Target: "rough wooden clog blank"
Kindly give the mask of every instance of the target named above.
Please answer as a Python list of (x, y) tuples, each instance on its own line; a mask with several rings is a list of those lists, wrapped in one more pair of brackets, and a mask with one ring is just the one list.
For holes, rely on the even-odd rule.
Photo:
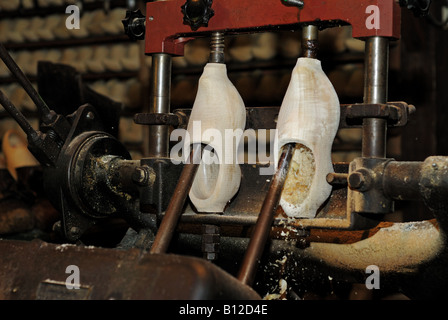
[(331, 152), (333, 142), (338, 129), (340, 117), (340, 106), (338, 97), (331, 83), (323, 71), (319, 60), (308, 58), (299, 58), (291, 76), (291, 80), (280, 109), (277, 125), (278, 133), (278, 149), (275, 155), (275, 163), (278, 163), (279, 154), (282, 146), (288, 143), (296, 143), (297, 147), (294, 153), (281, 197), (280, 204), (285, 213), (290, 217), (314, 218), (318, 209), (330, 195), (332, 188), (326, 181), (326, 175), (333, 171)]
[(17, 175), (16, 168), (24, 167), (37, 166), (40, 164), (34, 157), (28, 149), (26, 140), (18, 131), (14, 130), (9, 130), (5, 132), (2, 141), (2, 150), (5, 156), (7, 168), (13, 177), (17, 180)]
[[(235, 144), (225, 140), (225, 129), (236, 130), (243, 130), (245, 126), (246, 114), (244, 102), (232, 83), (228, 78), (226, 64), (208, 63), (205, 67), (199, 81), (198, 90), (189, 121), (187, 131), (191, 140), (185, 143), (192, 144), (202, 143), (212, 147), (213, 151), (205, 150), (189, 195), (192, 203), (199, 212), (223, 212), (227, 204), (239, 189), (241, 178), (241, 170), (238, 163)], [(221, 140), (205, 135), (208, 129), (221, 135)], [(206, 164), (211, 157), (217, 158), (217, 164)], [(201, 128), (199, 135), (194, 132), (194, 126), (200, 124)], [(238, 139), (233, 143), (239, 143)]]

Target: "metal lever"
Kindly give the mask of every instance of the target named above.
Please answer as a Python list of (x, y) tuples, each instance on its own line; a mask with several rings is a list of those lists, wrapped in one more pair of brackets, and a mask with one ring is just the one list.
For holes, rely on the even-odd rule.
[(13, 104), (5, 94), (0, 90), (0, 103), (5, 109), (16, 121), (22, 129), (27, 135), (29, 140), (33, 141), (37, 140), (37, 139), (39, 135), (37, 131), (35, 130), (24, 116)]
[(5, 109), (14, 119), (20, 126), (27, 136), (28, 142), (28, 149), (38, 161), (42, 164), (46, 165), (50, 165), (54, 164), (55, 158), (58, 156), (47, 151), (50, 150), (56, 150), (57, 146), (55, 146), (51, 137), (39, 131), (35, 130), (24, 116), (13, 104), (4, 94), (0, 89), (0, 103)]
[(177, 185), (172, 196), (155, 238), (152, 246), (149, 253), (161, 254), (166, 252), (170, 243), (185, 202), (194, 180), (198, 168), (200, 163), (200, 158), (202, 155), (203, 146), (198, 144), (194, 146), (190, 154), (188, 161), (184, 166)]
[(288, 144), (283, 147), (281, 156), (278, 165), (277, 170), (272, 180), (267, 194), (264, 201), (252, 235), (240, 270), (238, 275), (238, 279), (245, 284), (252, 285), (260, 259), (262, 255), (274, 218), (275, 210), (278, 205), (286, 178), (295, 146), (295, 144)]
[(2, 43), (0, 43), (0, 57), (11, 72), (16, 78), (27, 93), (35, 104), (41, 116), (42, 121), (46, 124), (49, 124), (55, 119), (56, 115), (46, 104), (42, 99), (38, 93), (34, 88), (31, 83), (28, 79), (24, 74), (20, 68), (12, 58)]
[(30, 124), (20, 111), (16, 108), (8, 98), (2, 92), (0, 102), (21, 127), (28, 136), (29, 145), (28, 146), (29, 149), (40, 163), (47, 166), (54, 165), (63, 144), (71, 127), (68, 121), (62, 116), (57, 114), (49, 108), (34, 88), (31, 83), (10, 55), (2, 43), (0, 43), (0, 57), (11, 72), (16, 78), (35, 104), (40, 114), (44, 129), (41, 131), (34, 130)]

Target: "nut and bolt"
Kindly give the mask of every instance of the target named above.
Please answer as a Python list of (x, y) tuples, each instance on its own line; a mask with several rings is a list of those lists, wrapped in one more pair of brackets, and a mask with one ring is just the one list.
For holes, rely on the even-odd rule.
[(86, 114), (86, 118), (89, 120), (94, 120), (95, 118), (95, 116), (93, 112), (91, 111), (90, 111)]
[(78, 238), (81, 234), (81, 229), (75, 226), (74, 226), (70, 228), (69, 232), (71, 237), (76, 238)]
[(218, 256), (220, 245), (220, 230), (219, 226), (206, 224), (202, 228), (203, 233), (202, 236), (202, 250), (204, 254), (204, 258), (210, 261), (218, 260)]

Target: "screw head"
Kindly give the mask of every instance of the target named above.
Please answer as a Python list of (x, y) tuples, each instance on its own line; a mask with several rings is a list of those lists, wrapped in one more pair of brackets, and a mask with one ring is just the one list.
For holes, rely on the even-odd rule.
[(282, 0), (283, 3), (288, 6), (296, 6), (300, 8), (302, 8), (304, 6), (304, 2), (301, 0)]
[(81, 233), (81, 232), (80, 228), (74, 226), (72, 227), (71, 227), (69, 231), (71, 236), (74, 237), (78, 237)]
[(349, 175), (348, 181), (350, 188), (355, 189), (359, 189), (363, 187), (365, 183), (365, 180), (363, 175), (361, 172), (357, 172), (355, 171)]

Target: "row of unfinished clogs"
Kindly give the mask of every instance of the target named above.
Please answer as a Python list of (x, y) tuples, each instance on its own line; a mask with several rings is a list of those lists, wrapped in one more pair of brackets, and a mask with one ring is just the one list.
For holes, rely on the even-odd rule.
[[(45, 49), (32, 51), (28, 50), (23, 50), (10, 53), (25, 74), (32, 76), (37, 75), (39, 61), (46, 61), (69, 65), (75, 68), (80, 73), (129, 72), (128, 71), (134, 72), (138, 71), (143, 63), (150, 59), (141, 59), (140, 53), (141, 51), (138, 44), (120, 43), (122, 44), (110, 45), (82, 46), (63, 49)], [(0, 77), (8, 77), (10, 73), (5, 64), (0, 64)]]
[[(290, 80), (290, 70), (284, 68), (276, 70), (267, 70), (257, 69), (253, 71), (237, 72), (239, 71), (229, 72), (229, 77), (246, 103), (250, 105), (279, 105), (283, 98), (285, 92)], [(355, 101), (363, 96), (364, 84), (364, 69), (362, 63), (348, 63), (338, 65), (328, 70), (328, 77), (340, 97), (344, 99), (350, 99)], [(171, 101), (173, 106), (180, 107), (191, 106), (195, 98), (198, 84), (197, 77), (191, 76), (180, 75), (174, 77), (172, 83), (172, 93)]]
[[(101, 80), (88, 84), (95, 91), (114, 100), (114, 101), (122, 103), (124, 108), (138, 109), (142, 107), (142, 87), (140, 82), (136, 78), (124, 79), (119, 79)], [(20, 85), (14, 82), (10, 84), (1, 85), (0, 89), (11, 101), (19, 110), (27, 112), (32, 112), (36, 111), (36, 106), (29, 96)], [(5, 112), (4, 108), (0, 105), (0, 113)], [(37, 85), (33, 84), (36, 89), (37, 89)]]
[[(34, 103), (29, 96), (22, 87), (18, 84), (14, 82), (14, 83), (7, 84), (0, 86), (0, 90), (10, 99), (14, 106), (18, 108), (19, 110), (24, 111), (32, 112), (36, 111), (36, 107)], [(0, 106), (0, 112), (6, 112), (1, 104)], [(37, 85), (33, 83), (33, 85), (37, 90)]]
[[(295, 59), (301, 55), (301, 32), (278, 32), (274, 33), (268, 32), (256, 34), (244, 34), (225, 38), (226, 46), (225, 57), (226, 63), (246, 63), (252, 61), (265, 61), (277, 58)], [(325, 53), (331, 53), (338, 54), (349, 51), (352, 52), (360, 52), (364, 51), (364, 41), (351, 38), (351, 27), (345, 27), (326, 29), (320, 32), (319, 37), (319, 50)], [(173, 59), (174, 66), (178, 67), (193, 66), (203, 66), (208, 62), (210, 50), (210, 46), (209, 39), (201, 38), (189, 42), (185, 45), (184, 56)]]
[(90, 88), (96, 92), (103, 95), (108, 97), (117, 102), (122, 103), (123, 107), (126, 108), (135, 109), (142, 108), (143, 103), (142, 94), (142, 85), (140, 81), (136, 78), (132, 78), (124, 80), (115, 78), (113, 79), (105, 80), (101, 80), (95, 81), (89, 84)]
[[(75, 0), (20, 0), (0, 0), (0, 11), (13, 11), (17, 10), (21, 8), (26, 9), (45, 8), (55, 6), (59, 6), (75, 4), (79, 1)], [(91, 3), (97, 0), (84, 0), (85, 3)]]
[[(282, 99), (290, 80), (290, 73), (287, 69), (274, 72), (263, 72), (259, 71), (231, 73), (230, 78), (246, 103), (250, 105), (278, 105)], [(126, 107), (133, 109), (142, 108), (142, 84), (135, 78), (121, 80), (113, 78), (108, 80), (98, 80), (90, 84), (92, 89), (121, 103)], [(363, 66), (359, 64), (349, 64), (336, 67), (327, 74), (339, 96), (354, 99), (363, 96)], [(173, 107), (190, 107), (193, 103), (196, 95), (198, 82), (196, 77), (175, 76), (172, 81), (171, 100)], [(1, 85), (2, 90), (17, 107), (23, 110), (34, 111), (35, 106), (23, 89), (16, 83)], [(95, 72), (120, 70), (119, 61), (114, 61), (116, 68), (104, 68), (107, 60), (103, 60), (104, 65), (96, 65)], [(79, 61), (74, 60), (73, 66), (82, 71), (86, 72), (86, 67), (79, 67)], [(28, 73), (33, 74), (27, 66), (23, 69)], [(91, 67), (96, 62), (92, 60), (90, 63)]]
[[(31, 51), (25, 50), (16, 52), (16, 59), (20, 61), (27, 74), (35, 75), (37, 71), (37, 61), (44, 60), (72, 65), (80, 72), (90, 72), (99, 73), (109, 71), (117, 72), (124, 71), (137, 71), (141, 65), (151, 65), (151, 58), (143, 55), (144, 49), (135, 43), (117, 43), (119, 44), (76, 47), (64, 49), (52, 49)], [(281, 33), (267, 33), (243, 35), (227, 38), (226, 63), (246, 63), (252, 61), (267, 61), (277, 57), (286, 58), (297, 58), (301, 52), (300, 39), (297, 32), (285, 32)], [(335, 53), (339, 53), (349, 50), (358, 52), (363, 50), (363, 41), (350, 38), (350, 28), (334, 28), (322, 31), (320, 45), (323, 50), (328, 50)], [(205, 65), (209, 59), (210, 49), (209, 39), (201, 38), (187, 43), (185, 47), (184, 56), (173, 58), (173, 67), (178, 68)], [(0, 21), (0, 36), (14, 38), (18, 41), (23, 41), (23, 37), (19, 39), (18, 32), (1, 32), (2, 26)], [(33, 30), (34, 34), (45, 30), (34, 27), (28, 30), (24, 24), (25, 31)], [(4, 66), (0, 66), (0, 77), (8, 73)], [(113, 23), (104, 19), (103, 23)], [(119, 30), (123, 27), (120, 20)], [(104, 14), (104, 10), (99, 11)], [(64, 30), (68, 31), (64, 26)]]
[(56, 62), (72, 66), (81, 73), (98, 73), (111, 72), (138, 71), (147, 60), (141, 58), (141, 53), (142, 51), (139, 44), (121, 43), (120, 44), (77, 47), (65, 49), (61, 52), (60, 59)]
[[(229, 77), (243, 99), (249, 105), (263, 106), (276, 105), (280, 105), (290, 80), (290, 72), (287, 68), (282, 70), (268, 71), (259, 70), (244, 72), (233, 72), (229, 73)], [(363, 64), (348, 64), (337, 66), (328, 72), (328, 76), (336, 91), (341, 98), (357, 101), (363, 94)], [(175, 107), (187, 107), (192, 105), (196, 96), (198, 82), (196, 77), (186, 76), (181, 75), (173, 78), (172, 83), (171, 105)]]
[(30, 18), (20, 18), (4, 19), (0, 21), (0, 41), (7, 43), (16, 43), (33, 42), (57, 40), (65, 40), (73, 38), (85, 38), (94, 36), (113, 35), (124, 34), (122, 21), (126, 14), (126, 8), (116, 8), (107, 12), (101, 9), (92, 11), (86, 11), (81, 14), (80, 20), (79, 29), (67, 29), (66, 22), (68, 15), (64, 14), (53, 14), (45, 17), (37, 16)]
[[(259, 70), (251, 72), (241, 72), (230, 74), (231, 79), (246, 103), (254, 105), (267, 105), (278, 104), (281, 100), (289, 82), (290, 74), (287, 70), (281, 70), (277, 72), (263, 72)], [(131, 108), (138, 108), (142, 106), (141, 91), (141, 85), (135, 77), (128, 80), (99, 80), (92, 83), (92, 87), (97, 91)], [(363, 95), (363, 64), (348, 64), (336, 67), (327, 74), (340, 97), (355, 99)], [(84, 63), (76, 58), (77, 54), (71, 49), (67, 49), (73, 57), (70, 61), (64, 61), (60, 59), (50, 59), (50, 52), (44, 60), (68, 64), (74, 67), (81, 72), (101, 72), (138, 71), (137, 59), (128, 59), (128, 64), (124, 63), (120, 64), (120, 60), (116, 59), (88, 60)], [(191, 106), (195, 98), (197, 87), (197, 79), (193, 77), (178, 76), (173, 78), (172, 87), (172, 105), (176, 107), (186, 107)], [(29, 98), (16, 83), (3, 85), (2, 89), (11, 99), (17, 107), (32, 111), (35, 107)], [(26, 60), (24, 55), (18, 61), (19, 66), (29, 75), (36, 75), (37, 69), (37, 61), (32, 59)], [(0, 76), (8, 76), (9, 72), (4, 65), (0, 65)], [(56, 51), (53, 56), (58, 56)], [(69, 52), (65, 52), (67, 57)], [(134, 67), (130, 68), (133, 63)]]

